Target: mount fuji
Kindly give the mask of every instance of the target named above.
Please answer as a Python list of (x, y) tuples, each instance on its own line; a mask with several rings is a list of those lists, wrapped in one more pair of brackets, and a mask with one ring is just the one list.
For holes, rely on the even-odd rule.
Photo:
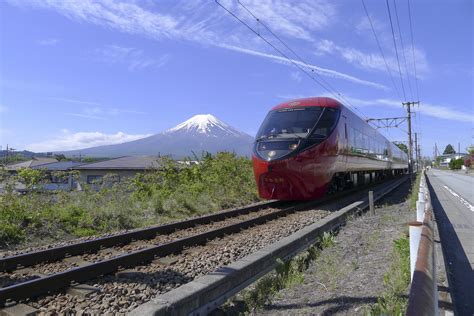
[(113, 157), (135, 155), (170, 155), (174, 158), (192, 157), (194, 153), (199, 156), (204, 152), (215, 153), (221, 151), (230, 151), (242, 156), (250, 156), (253, 141), (253, 137), (232, 127), (210, 114), (196, 115), (172, 128), (160, 133), (147, 137), (133, 141), (117, 144), (94, 147), (78, 150), (60, 152), (68, 156)]

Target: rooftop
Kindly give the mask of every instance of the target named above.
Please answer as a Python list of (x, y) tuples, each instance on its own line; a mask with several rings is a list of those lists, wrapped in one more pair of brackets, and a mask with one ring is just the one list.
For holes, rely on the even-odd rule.
[(72, 169), (72, 168), (80, 166), (85, 164), (86, 163), (71, 161), (57, 161), (59, 162), (55, 162), (34, 166), (30, 168), (35, 169), (45, 169), (51, 171), (64, 171)]
[(22, 168), (31, 168), (51, 163), (58, 162), (57, 159), (53, 158), (41, 157), (35, 157), (31, 160), (26, 161), (19, 163), (5, 166), (7, 170), (18, 170)]
[(99, 169), (120, 170), (142, 170), (154, 168), (158, 168), (160, 165), (158, 161), (159, 158), (156, 156), (127, 156), (99, 162), (81, 165), (73, 168), (73, 169), (78, 170), (89, 170), (93, 169), (95, 170)]

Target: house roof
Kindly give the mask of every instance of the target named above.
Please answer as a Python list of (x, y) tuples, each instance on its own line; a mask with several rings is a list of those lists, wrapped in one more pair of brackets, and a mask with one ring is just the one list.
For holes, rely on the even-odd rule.
[(42, 165), (57, 162), (57, 159), (53, 158), (39, 157), (34, 157), (32, 160), (26, 161), (19, 163), (11, 165), (6, 166), (7, 171), (8, 170), (18, 170), (22, 168), (31, 168)]
[(80, 166), (85, 164), (86, 163), (71, 161), (60, 161), (58, 162), (54, 162), (41, 165), (38, 165), (31, 168), (34, 169), (45, 169), (49, 171), (64, 171), (72, 169), (72, 168)]
[(158, 161), (158, 157), (154, 156), (127, 156), (98, 162), (82, 165), (77, 167), (73, 167), (73, 169), (78, 170), (96, 170), (100, 169), (113, 170), (143, 170), (152, 168), (156, 168), (160, 167), (160, 163)]

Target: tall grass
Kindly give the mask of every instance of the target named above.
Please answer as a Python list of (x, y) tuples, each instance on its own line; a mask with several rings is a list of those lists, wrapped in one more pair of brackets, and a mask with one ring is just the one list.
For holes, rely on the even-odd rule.
[(367, 313), (369, 315), (404, 315), (407, 307), (407, 301), (406, 294), (410, 281), (409, 238), (404, 236), (394, 241), (393, 251), (391, 257), (391, 261), (389, 269), (384, 275), (383, 279), (384, 285), (384, 292), (377, 302), (371, 306)]
[(410, 205), (410, 209), (415, 210), (416, 208), (416, 201), (418, 200), (418, 196), (420, 184), (422, 173), (420, 172), (418, 173), (417, 173), (415, 181), (412, 186), (410, 196), (409, 194)]
[[(212, 212), (225, 208), (248, 204), (258, 200), (252, 169), (251, 160), (223, 152), (214, 156), (206, 155), (196, 164), (179, 164), (163, 157), (160, 162), (164, 168), (147, 171), (123, 182), (117, 183), (110, 183), (106, 181), (96, 190), (83, 184), (84, 192), (63, 192), (47, 193), (32, 189), (25, 195), (19, 195), (8, 185), (4, 194), (0, 195), (0, 245), (16, 244), (36, 238), (61, 238), (65, 236), (86, 236), (171, 221)], [(22, 179), (9, 177), (9, 183)], [(35, 184), (27, 183), (31, 188)]]

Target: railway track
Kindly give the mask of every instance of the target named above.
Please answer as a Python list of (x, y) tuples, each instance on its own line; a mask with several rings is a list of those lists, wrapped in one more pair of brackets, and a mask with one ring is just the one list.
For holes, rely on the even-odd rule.
[[(21, 254), (0, 259), (0, 278), (5, 279), (13, 275), (18, 277), (18, 271), (24, 271), (26, 267), (31, 267), (30, 274), (23, 275), (23, 279), (14, 279), (13, 283), (0, 289), (0, 306), (7, 306), (20, 302), (26, 302), (38, 296), (56, 292), (72, 285), (91, 280), (90, 285), (109, 288), (110, 281), (115, 282), (117, 277), (111, 273), (138, 266), (130, 275), (140, 276), (141, 271), (151, 272), (146, 268), (153, 265), (155, 269), (165, 270), (164, 285), (168, 282), (176, 286), (191, 280), (196, 275), (207, 273), (222, 264), (233, 260), (256, 250), (260, 246), (250, 247), (251, 240), (244, 238), (239, 250), (234, 251), (228, 258), (219, 257), (215, 262), (202, 268), (202, 261), (220, 252), (219, 240), (231, 239), (224, 247), (231, 249), (237, 242), (232, 238), (250, 233), (250, 238), (259, 238), (260, 232), (264, 231), (270, 238), (261, 238), (267, 242), (272, 242), (285, 235), (293, 232), (329, 214), (335, 204), (343, 204), (360, 194), (359, 189), (346, 192), (314, 202), (300, 203), (296, 204), (277, 202), (269, 202), (219, 213), (185, 221), (101, 238), (70, 245)], [(79, 258), (77, 266), (66, 265), (50, 275), (35, 274), (41, 267), (57, 263), (74, 257)], [(168, 263), (183, 263), (183, 268), (178, 275), (181, 282), (173, 283), (170, 279), (176, 280), (176, 271), (170, 271), (166, 264), (156, 260), (164, 257), (172, 257)], [(122, 308), (118, 300), (119, 309), (100, 308), (98, 312), (113, 311), (117, 312), (130, 310), (132, 305)], [(53, 306), (49, 298), (36, 304), (36, 307)], [(138, 302), (145, 301), (155, 294), (162, 292), (160, 288)], [(109, 253), (105, 256), (98, 255), (91, 257), (90, 252)], [(187, 267), (185, 257), (189, 257), (193, 264)], [(200, 261), (195, 262), (195, 257), (206, 254)], [(57, 312), (67, 312), (67, 309), (58, 308)], [(139, 292), (134, 288), (132, 294), (143, 294)], [(310, 211), (316, 207), (326, 210)], [(201, 251), (188, 251), (204, 247)], [(215, 249), (210, 253), (205, 247)], [(165, 286), (164, 291), (170, 290), (169, 286)], [(266, 232), (266, 227), (273, 227)], [(110, 247), (115, 250), (107, 251)]]

